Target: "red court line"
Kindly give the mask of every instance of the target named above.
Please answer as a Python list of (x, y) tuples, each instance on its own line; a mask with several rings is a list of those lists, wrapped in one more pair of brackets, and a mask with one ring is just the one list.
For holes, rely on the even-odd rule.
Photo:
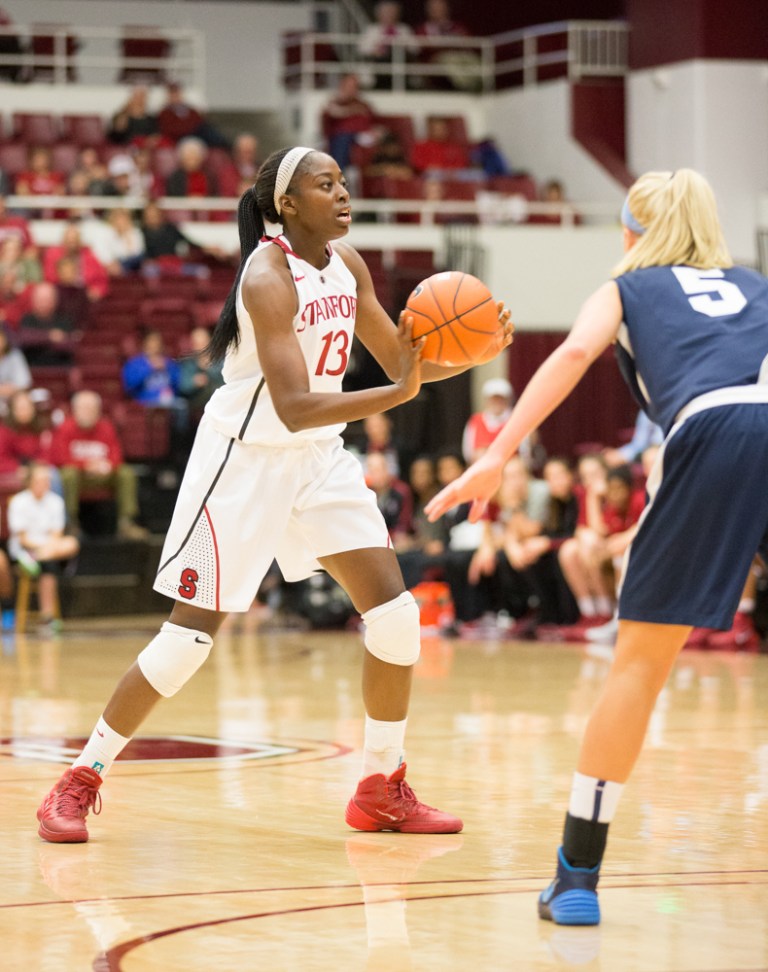
[[(281, 741), (271, 740), (274, 745), (288, 745), (292, 743), (304, 743), (310, 745), (331, 747), (334, 751), (323, 754), (312, 754), (312, 751), (299, 749), (299, 753), (308, 752), (306, 758), (290, 758), (293, 754), (283, 754), (248, 760), (238, 760), (243, 766), (261, 764), (260, 768), (267, 769), (280, 768), (336, 758), (347, 755), (355, 751), (355, 747), (323, 740), (294, 739)], [(120, 774), (119, 770), (121, 766), (134, 766), (139, 764), (118, 760), (115, 764), (119, 771), (112, 778), (132, 779), (168, 774), (168, 770), (144, 771)], [(180, 769), (173, 768), (173, 777), (190, 774), (217, 772), (224, 767), (216, 765), (217, 759), (212, 759), (210, 765)], [(36, 780), (31, 777), (17, 778), (2, 778), (2, 784), (17, 783), (27, 784)], [(62, 766), (64, 763), (56, 763), (39, 760), (28, 760), (30, 764)], [(13, 754), (0, 753), (0, 758), (17, 759)], [(221, 757), (221, 763), (228, 761), (237, 761), (237, 757)], [(187, 760), (179, 760), (177, 765), (181, 765)], [(226, 767), (231, 770), (231, 764)], [(285, 763), (278, 760), (287, 760)], [(194, 763), (195, 759), (188, 762)], [(146, 765), (146, 760), (141, 765)]]
[[(364, 901), (305, 906), (268, 912), (260, 912), (244, 915), (187, 924), (144, 935), (120, 944), (97, 956), (92, 967), (95, 972), (123, 972), (122, 959), (128, 954), (144, 944), (178, 934), (203, 928), (210, 928), (263, 918), (277, 917), (345, 908), (359, 908), (365, 905)], [(475, 891), (453, 894), (421, 895), (417, 897), (406, 897), (402, 899), (409, 903), (422, 901), (449, 900), (470, 897), (533, 893), (530, 888), (488, 891)], [(612, 885), (605, 890), (634, 888), (673, 887), (677, 885), (663, 884), (623, 885)], [(765, 967), (757, 969), (739, 969), (732, 972), (766, 972)], [(720, 885), (744, 885), (750, 882), (711, 882)], [(695, 972), (706, 972), (702, 968)], [(445, 883), (443, 882), (422, 882), (426, 883)], [(696, 886), (706, 886), (702, 883)]]
[[(343, 890), (361, 887), (360, 880), (347, 884), (263, 887), (181, 892), (177, 891), (153, 894), (127, 895), (114, 895), (89, 898), (62, 898), (58, 900), (23, 902), (0, 904), (0, 910), (103, 902), (108, 901), (145, 901), (176, 898), (208, 897), (313, 891)], [(441, 879), (403, 882), (395, 881), (366, 882), (365, 887), (387, 887), (396, 884), (411, 887), (434, 885), (479, 884), (514, 882), (526, 882), (537, 888), (551, 879), (551, 873), (539, 876)], [(638, 882), (622, 884), (603, 884), (603, 890), (632, 888), (637, 889), (658, 887), (759, 886), (762, 882), (733, 880), (727, 881), (666, 882), (658, 880), (654, 882)], [(732, 875), (768, 874), (766, 869), (749, 870), (684, 872), (631, 873), (604, 876), (604, 881), (629, 878), (702, 877), (716, 877)], [(504, 891), (486, 893), (509, 893)]]

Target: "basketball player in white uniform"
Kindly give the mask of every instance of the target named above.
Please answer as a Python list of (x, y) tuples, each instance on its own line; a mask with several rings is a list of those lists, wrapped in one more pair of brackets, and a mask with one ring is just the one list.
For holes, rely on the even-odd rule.
[[(420, 651), (418, 607), (405, 586), (373, 493), (366, 488), (358, 461), (344, 450), (340, 436), (345, 424), (413, 399), (424, 380), (437, 380), (463, 371), (421, 362), (421, 346), (412, 342), (410, 320), (401, 315), (396, 329), (376, 298), (370, 275), (358, 253), (347, 245), (330, 246), (348, 232), (352, 214), (346, 184), (333, 158), (303, 146), (275, 153), (262, 166), (255, 186), (241, 197), (238, 215), (242, 264), (210, 343), (212, 358), (224, 361), (225, 384), (211, 398), (197, 433), (161, 558), (155, 588), (175, 600), (171, 616), (121, 680), (81, 755), (60, 779), (38, 810), (39, 834), (50, 842), (82, 842), (88, 839), (85, 817), (97, 801), (104, 774), (158, 700), (175, 694), (207, 659), (215, 633), (229, 611), (247, 611), (272, 560), (276, 558), (286, 579), (298, 580), (324, 569), (346, 589), (366, 625), (363, 682), (366, 722), (362, 778), (345, 814), (353, 828), (417, 833), (458, 832), (461, 820), (421, 803), (406, 782), (403, 749), (412, 670)], [(381, 387), (346, 393), (340, 390), (355, 332), (393, 382)], [(509, 314), (500, 303), (498, 337), (483, 360), (488, 360), (512, 342)], [(265, 237), (265, 222), (282, 224), (282, 233)]]

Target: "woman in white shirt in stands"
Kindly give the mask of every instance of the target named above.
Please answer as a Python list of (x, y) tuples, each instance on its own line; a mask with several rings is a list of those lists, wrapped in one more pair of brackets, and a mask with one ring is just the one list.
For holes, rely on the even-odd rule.
[(28, 487), (9, 500), (8, 517), (10, 534), (8, 548), (11, 558), (19, 564), (20, 568), (32, 576), (39, 577), (38, 593), (43, 626), (52, 634), (60, 624), (55, 620), (55, 608), (58, 591), (58, 576), (61, 570), (61, 563), (77, 555), (80, 545), (76, 537), (65, 535), (65, 509), (63, 499), (51, 490), (51, 470), (46, 464), (34, 464), (30, 466)]

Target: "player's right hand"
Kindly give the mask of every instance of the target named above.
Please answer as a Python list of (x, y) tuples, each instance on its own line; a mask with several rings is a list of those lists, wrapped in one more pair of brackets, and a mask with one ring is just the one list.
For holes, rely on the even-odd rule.
[(417, 396), (421, 386), (421, 357), (426, 338), (422, 338), (414, 342), (412, 334), (413, 316), (404, 310), (399, 316), (397, 324), (397, 331), (400, 359), (400, 376), (397, 383), (408, 395), (408, 400)]
[(441, 490), (424, 508), (430, 522), (434, 522), (449, 509), (466, 502), (472, 501), (469, 517), (470, 522), (477, 522), (482, 516), (489, 501), (498, 490), (501, 484), (503, 463), (496, 461), (486, 453), (466, 470), (462, 475)]

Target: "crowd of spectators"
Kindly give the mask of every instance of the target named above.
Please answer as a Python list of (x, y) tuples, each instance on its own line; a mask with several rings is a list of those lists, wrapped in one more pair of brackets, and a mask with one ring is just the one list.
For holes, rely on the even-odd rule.
[[(503, 425), (513, 398), (511, 386), (502, 378), (485, 383), (485, 409), (468, 419), (461, 449), (416, 457), (404, 470), (388, 416), (372, 416), (365, 424), (365, 444), (360, 453), (367, 481), (384, 516), (406, 583), (422, 605), (422, 617), (436, 623), (442, 635), (469, 638), (535, 638), (540, 641), (584, 641), (610, 644), (616, 633), (616, 600), (623, 559), (646, 504), (645, 484), (658, 451), (659, 430), (640, 413), (632, 439), (628, 443), (575, 457), (547, 456), (538, 441), (511, 459), (505, 467), (501, 487), (479, 522), (468, 522), (468, 504), (431, 524), (422, 513), (425, 505), (438, 490), (461, 474), (467, 463), (482, 454)], [(731, 633), (693, 632), (690, 646), (726, 648), (755, 648), (758, 639), (749, 612), (754, 609), (754, 593), (746, 592)], [(434, 617), (429, 609), (439, 600), (440, 610)]]

